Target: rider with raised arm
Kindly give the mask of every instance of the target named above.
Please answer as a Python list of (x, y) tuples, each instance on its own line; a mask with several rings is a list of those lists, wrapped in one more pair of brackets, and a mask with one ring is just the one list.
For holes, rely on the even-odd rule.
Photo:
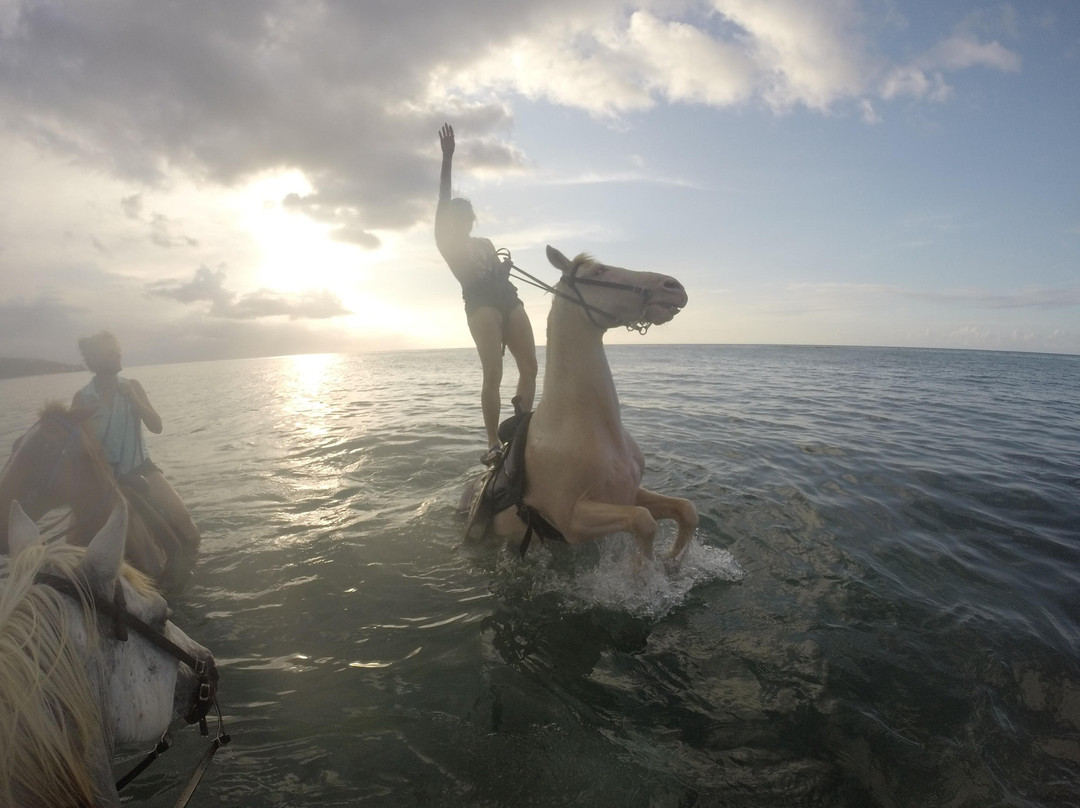
[(501, 403), (500, 387), (502, 378), (504, 349), (508, 348), (516, 361), (519, 377), (515, 394), (523, 411), (532, 410), (537, 370), (535, 344), (531, 323), (515, 288), (509, 279), (510, 261), (501, 261), (490, 239), (471, 237), (475, 216), (470, 202), (462, 198), (451, 198), (451, 168), (455, 145), (454, 130), (449, 124), (444, 124), (439, 133), (442, 155), (439, 197), (435, 221), (435, 237), (437, 248), (461, 286), (468, 326), (480, 358), (483, 372), (481, 403), (489, 450), (484, 459), (484, 463), (491, 463), (501, 447), (497, 433)]

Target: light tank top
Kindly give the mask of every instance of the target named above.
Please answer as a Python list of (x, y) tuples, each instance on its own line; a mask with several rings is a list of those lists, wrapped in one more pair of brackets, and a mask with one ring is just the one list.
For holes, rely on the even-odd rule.
[[(81, 391), (81, 399), (89, 407), (96, 409), (89, 420), (94, 434), (102, 445), (107, 461), (118, 478), (149, 460), (149, 454), (144, 441), (141, 422), (128, 398), (117, 391), (107, 405), (96, 390), (95, 384), (92, 379)], [(128, 381), (123, 377), (118, 377), (118, 382)]]

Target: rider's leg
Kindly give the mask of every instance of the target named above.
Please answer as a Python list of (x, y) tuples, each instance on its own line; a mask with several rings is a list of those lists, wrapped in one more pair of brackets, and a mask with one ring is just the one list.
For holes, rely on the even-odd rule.
[(523, 305), (519, 305), (510, 312), (507, 318), (504, 335), (505, 342), (516, 362), (519, 378), (515, 394), (520, 398), (523, 411), (527, 412), (532, 410), (536, 387), (537, 363), (535, 343), (531, 323)]
[(468, 324), (482, 365), (483, 377), (481, 396), (481, 402), (488, 447), (498, 446), (497, 429), (501, 405), (500, 390), (503, 366), (503, 346), (502, 315), (496, 308), (484, 306), (474, 311), (468, 318)]
[(149, 492), (151, 501), (160, 508), (171, 525), (181, 533), (188, 546), (193, 548), (198, 546), (201, 538), (201, 533), (193, 521), (184, 503), (160, 471), (153, 470), (144, 474), (149, 486)]

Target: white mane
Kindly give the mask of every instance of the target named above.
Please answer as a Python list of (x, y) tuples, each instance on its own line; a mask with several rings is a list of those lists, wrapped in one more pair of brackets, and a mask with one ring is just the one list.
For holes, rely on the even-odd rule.
[[(104, 801), (96, 792), (88, 765), (97, 751), (111, 743), (106, 736), (98, 699), (87, 673), (86, 649), (77, 648), (72, 638), (70, 599), (49, 586), (34, 583), (37, 573), (46, 571), (70, 578), (84, 554), (84, 549), (61, 544), (43, 544), (25, 549), (11, 560), (9, 574), (0, 591), (0, 750), (0, 805), (16, 805), (17, 795), (31, 795), (43, 805), (60, 807), (96, 805)], [(99, 644), (89, 593), (81, 591), (83, 619), (91, 653)], [(128, 569), (124, 574), (135, 588), (145, 592), (149, 585), (144, 577)]]

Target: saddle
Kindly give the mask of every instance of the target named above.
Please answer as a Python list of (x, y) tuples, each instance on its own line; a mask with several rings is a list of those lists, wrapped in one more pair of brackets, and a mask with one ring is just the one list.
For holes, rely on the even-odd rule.
[[(489, 469), (483, 481), (477, 504), (493, 514), (514, 506), (518, 516), (526, 526), (526, 532), (519, 548), (519, 556), (524, 556), (531, 542), (534, 533), (543, 540), (566, 541), (562, 533), (534, 508), (524, 503), (527, 480), (525, 465), (525, 451), (532, 412), (524, 413), (521, 408), (519, 399), (514, 397), (515, 414), (499, 425), (498, 436), (504, 443), (503, 449)], [(474, 505), (474, 514), (478, 511)]]

